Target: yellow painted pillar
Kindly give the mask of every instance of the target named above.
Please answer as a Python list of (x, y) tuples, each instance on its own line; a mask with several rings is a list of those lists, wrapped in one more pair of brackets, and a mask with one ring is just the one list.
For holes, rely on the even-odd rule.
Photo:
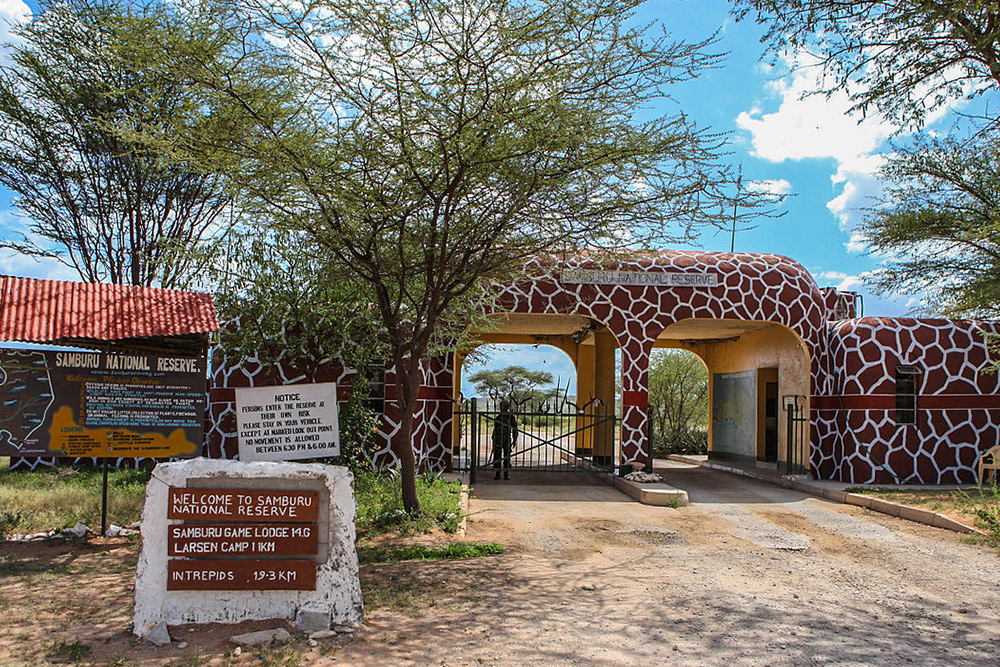
[[(595, 379), (595, 366), (594, 362), (595, 348), (594, 344), (579, 344), (577, 354), (577, 405), (582, 406), (596, 396)], [(594, 438), (592, 429), (585, 428), (590, 424), (591, 420), (585, 418), (576, 420), (576, 428), (578, 432), (575, 441), (575, 452), (578, 456), (589, 457), (593, 454)]]
[[(616, 342), (614, 336), (606, 329), (599, 329), (595, 331), (594, 360), (594, 376), (595, 396), (601, 400), (602, 404), (600, 411), (604, 414), (613, 414), (615, 409), (615, 356)], [(593, 458), (594, 462), (606, 465), (614, 465), (614, 430), (611, 424), (607, 423), (595, 429)]]

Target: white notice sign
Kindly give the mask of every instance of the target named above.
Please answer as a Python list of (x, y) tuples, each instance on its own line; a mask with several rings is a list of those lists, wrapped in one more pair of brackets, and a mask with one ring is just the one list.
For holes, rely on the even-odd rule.
[(336, 456), (340, 455), (338, 418), (335, 383), (321, 383), (236, 389), (236, 403), (239, 456), (242, 461), (279, 461)]

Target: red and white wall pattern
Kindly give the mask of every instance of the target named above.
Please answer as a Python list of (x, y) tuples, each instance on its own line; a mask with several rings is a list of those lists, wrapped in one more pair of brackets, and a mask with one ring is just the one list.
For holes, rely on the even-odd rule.
[[(1000, 330), (994, 323), (964, 321), (867, 318), (833, 321), (857, 311), (853, 295), (822, 289), (799, 263), (773, 254), (677, 252), (611, 263), (574, 260), (555, 266), (535, 265), (536, 279), (501, 289), (501, 309), (508, 312), (581, 315), (602, 323), (614, 334), (621, 349), (623, 372), (622, 450), (625, 461), (647, 460), (647, 389), (649, 356), (659, 335), (674, 322), (694, 318), (764, 321), (785, 326), (800, 338), (809, 353), (811, 390), (810, 466), (815, 476), (854, 482), (893, 482), (893, 474), (910, 483), (972, 482), (978, 453), (998, 442), (1000, 390), (996, 376), (981, 373), (988, 356), (980, 330)], [(216, 457), (235, 455), (234, 388), (330, 380), (348, 386), (352, 372), (328, 361), (314, 375), (281, 366), (266, 371), (256, 359), (228, 359), (222, 354), (215, 359), (210, 402), (209, 452)], [(445, 360), (426, 362), (413, 443), (421, 467), (441, 470), (450, 464), (453, 371)], [(716, 287), (674, 287), (561, 283), (560, 270), (580, 268), (607, 271), (716, 273), (719, 279)], [(900, 426), (894, 421), (894, 374), (897, 363), (922, 368), (917, 424)], [(393, 377), (390, 369), (386, 376), (386, 413), (378, 447), (382, 460), (390, 463), (399, 420), (392, 407)]]

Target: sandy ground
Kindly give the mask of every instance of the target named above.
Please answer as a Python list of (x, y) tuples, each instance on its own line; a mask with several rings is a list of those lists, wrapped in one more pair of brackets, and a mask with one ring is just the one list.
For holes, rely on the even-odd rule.
[[(284, 648), (233, 656), (227, 639), (232, 627), (175, 628), (172, 634), (189, 645), (159, 649), (131, 641), (121, 622), (128, 614), (128, 572), (101, 574), (102, 587), (86, 591), (66, 589), (46, 593), (43, 572), (33, 584), (35, 596), (65, 595), (38, 605), (54, 615), (64, 605), (63, 623), (42, 640), (38, 618), (9, 621), (28, 600), (23, 582), (0, 593), (0, 607), (7, 610), (7, 627), (0, 630), (0, 664), (36, 664), (52, 641), (82, 641), (93, 647), (85, 660), (100, 664), (151, 664), (564, 665), (814, 665), (1000, 665), (1000, 553), (984, 545), (964, 543), (959, 535), (708, 469), (679, 466), (669, 469), (667, 481), (689, 491), (693, 506), (677, 509), (642, 506), (602, 483), (573, 475), (525, 477), (479, 484), (471, 501), (468, 539), (505, 543), (506, 555), (466, 561), (398, 563), (365, 568), (367, 620), (359, 634), (309, 647), (303, 637)], [(116, 558), (96, 553), (48, 558), (70, 573), (75, 566), (95, 575)]]
[(958, 535), (716, 471), (679, 466), (668, 471), (666, 480), (689, 491), (693, 505), (682, 509), (643, 507), (604, 485), (572, 486), (484, 483), (475, 490), (468, 538), (508, 544), (509, 554), (492, 560), (492, 572), (483, 584), (482, 561), (454, 572), (477, 588), (459, 609), (424, 618), (395, 613), (373, 613), (368, 624), (371, 640), (345, 646), (337, 658), (352, 664), (492, 664), (889, 665), (906, 664), (975, 665), (1000, 664), (1000, 555), (986, 546), (963, 543)]

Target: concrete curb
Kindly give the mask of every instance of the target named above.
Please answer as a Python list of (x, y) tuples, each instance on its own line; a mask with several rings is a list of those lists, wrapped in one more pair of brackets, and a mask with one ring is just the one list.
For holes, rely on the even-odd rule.
[(687, 492), (663, 483), (640, 483), (627, 480), (622, 477), (614, 476), (613, 483), (615, 487), (643, 504), (657, 506), (681, 507), (690, 505)]
[(852, 493), (819, 485), (811, 480), (800, 477), (777, 477), (731, 466), (713, 461), (709, 461), (677, 455), (668, 455), (666, 459), (692, 465), (696, 465), (751, 478), (770, 483), (843, 504), (850, 504), (914, 522), (959, 533), (985, 535), (985, 532), (957, 521), (938, 513), (902, 504), (863, 494)]

